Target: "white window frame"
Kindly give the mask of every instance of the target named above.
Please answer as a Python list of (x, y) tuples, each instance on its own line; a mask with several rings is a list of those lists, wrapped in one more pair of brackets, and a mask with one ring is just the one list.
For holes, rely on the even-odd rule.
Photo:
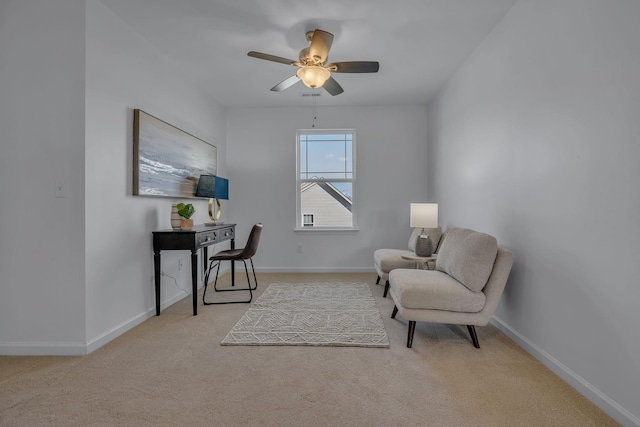
[[(356, 129), (300, 129), (296, 131), (295, 149), (296, 157), (296, 222), (294, 230), (299, 231), (317, 232), (326, 231), (349, 232), (358, 230), (357, 226), (356, 177), (356, 166), (357, 162), (356, 157)], [(352, 178), (305, 179), (301, 178), (300, 151), (300, 136), (309, 134), (324, 134), (328, 135), (341, 134), (350, 134), (352, 138), (351, 150), (352, 168)], [(351, 208), (352, 222), (351, 226), (320, 227), (315, 225), (305, 227), (303, 221), (303, 214), (301, 211), (301, 185), (305, 182), (350, 182), (352, 186), (351, 203)]]
[[(314, 225), (314, 214), (302, 214), (303, 219), (302, 226), (305, 227), (313, 227)], [(307, 222), (305, 217), (310, 217), (311, 222)]]

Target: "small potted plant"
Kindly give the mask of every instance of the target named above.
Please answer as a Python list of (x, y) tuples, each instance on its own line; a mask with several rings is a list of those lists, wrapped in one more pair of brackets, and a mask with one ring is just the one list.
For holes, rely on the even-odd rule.
[(193, 226), (193, 219), (190, 217), (195, 213), (195, 209), (191, 203), (188, 204), (180, 203), (177, 205), (178, 213), (183, 219), (181, 221), (181, 229), (186, 230), (190, 230)]

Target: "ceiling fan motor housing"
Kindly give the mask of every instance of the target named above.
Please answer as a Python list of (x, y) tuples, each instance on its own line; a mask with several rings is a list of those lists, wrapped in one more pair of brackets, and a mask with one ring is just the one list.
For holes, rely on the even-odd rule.
[(315, 65), (312, 60), (310, 54), (310, 49), (311, 48), (308, 47), (301, 49), (299, 53), (299, 58), (302, 65)]

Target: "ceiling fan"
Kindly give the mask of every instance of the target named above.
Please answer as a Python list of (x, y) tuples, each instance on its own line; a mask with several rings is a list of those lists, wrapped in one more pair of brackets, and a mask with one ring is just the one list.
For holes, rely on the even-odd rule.
[(298, 67), (296, 74), (284, 80), (273, 87), (270, 91), (281, 92), (301, 80), (307, 87), (314, 88), (322, 87), (333, 96), (343, 93), (343, 89), (331, 75), (331, 73), (374, 73), (379, 71), (379, 63), (374, 61), (356, 61), (327, 63), (328, 55), (334, 37), (332, 33), (318, 29), (306, 32), (306, 38), (310, 45), (300, 51), (298, 61), (259, 52), (252, 51), (248, 52), (248, 56)]

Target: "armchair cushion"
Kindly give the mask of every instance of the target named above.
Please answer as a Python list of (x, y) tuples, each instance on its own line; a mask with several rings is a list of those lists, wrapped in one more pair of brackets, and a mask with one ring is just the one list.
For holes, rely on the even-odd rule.
[(436, 270), (443, 272), (451, 276), (470, 290), (477, 293), (481, 292), (492, 272), (498, 249), (496, 237), (469, 229), (455, 228), (448, 232), (440, 250), (436, 263)]
[(437, 270), (397, 269), (390, 272), (390, 281), (394, 284), (392, 291), (396, 305), (400, 305), (406, 309), (426, 309), (459, 312), (476, 313), (482, 310), (486, 302), (486, 295), (481, 292), (473, 292), (446, 273)]
[(374, 259), (375, 265), (379, 267), (383, 272), (389, 272), (398, 268), (413, 268), (416, 262), (401, 258), (401, 254), (406, 253), (408, 250), (390, 249), (379, 249), (374, 252)]

